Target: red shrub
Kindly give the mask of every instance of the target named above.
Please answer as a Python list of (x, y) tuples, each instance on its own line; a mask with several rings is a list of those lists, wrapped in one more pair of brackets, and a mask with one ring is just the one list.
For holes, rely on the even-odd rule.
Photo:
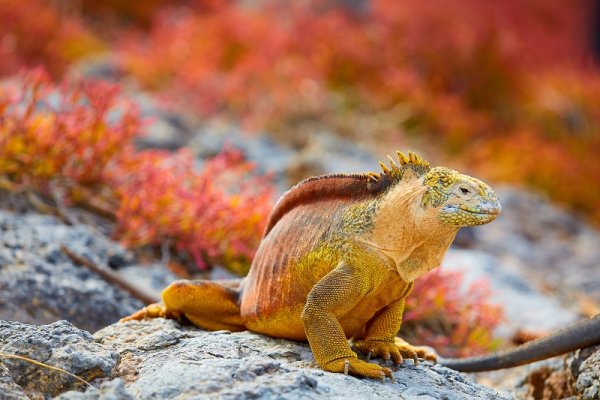
[(253, 175), (253, 166), (244, 160), (240, 152), (229, 150), (207, 162), (201, 170), (195, 169), (193, 155), (185, 150), (173, 155), (164, 152), (150, 151), (134, 152), (133, 139), (139, 133), (140, 122), (136, 108), (129, 102), (120, 98), (118, 87), (99, 82), (83, 81), (55, 86), (39, 70), (27, 74), (10, 87), (0, 87), (0, 185), (9, 190), (35, 190), (48, 193), (53, 186), (65, 193), (65, 200), (80, 203), (101, 200), (116, 206), (117, 235), (131, 246), (168, 244), (191, 255), (200, 267), (208, 261), (222, 262), (239, 273), (246, 269), (259, 241), (271, 207), (272, 187), (267, 177)]
[(25, 67), (43, 66), (55, 78), (62, 76), (71, 63), (85, 56), (102, 50), (104, 46), (84, 25), (82, 20), (65, 10), (61, 12), (56, 6), (60, 3), (64, 3), (62, 8), (69, 8), (68, 2), (57, 2), (45, 0), (1, 0), (0, 5), (0, 76), (13, 74)]
[(183, 150), (173, 155), (166, 155), (160, 152), (146, 151), (121, 166), (121, 171), (116, 179), (120, 204), (117, 214), (122, 239), (131, 246), (170, 244), (176, 249), (190, 254), (200, 267), (204, 267), (207, 259), (223, 262), (231, 269), (241, 274), (246, 274), (265, 227), (267, 217), (272, 205), (273, 189), (266, 177), (252, 175), (254, 167), (244, 160), (239, 151), (227, 150), (206, 163), (199, 172), (194, 166), (195, 159), (189, 151)]
[(407, 299), (403, 325), (399, 335), (409, 339), (412, 343), (432, 346), (445, 357), (459, 357), (485, 353), (495, 349), (499, 343), (493, 336), (493, 331), (503, 319), (503, 313), (501, 305), (494, 305), (489, 303), (490, 290), (487, 282), (483, 281), (474, 282), (468, 289), (462, 287), (463, 277), (460, 272), (449, 272), (439, 268), (416, 280), (414, 289)]
[(118, 96), (119, 90), (116, 86), (94, 81), (79, 81), (71, 84), (53, 85), (46, 74), (40, 70), (32, 70), (0, 88), (0, 104), (4, 104), (0, 120), (0, 172), (5, 184), (16, 190), (30, 188), (47, 192), (50, 185), (56, 184), (70, 190), (80, 186), (100, 185), (107, 181), (109, 168), (112, 164), (117, 163), (124, 153), (132, 148), (132, 140), (139, 130), (140, 124), (137, 109), (129, 102)]

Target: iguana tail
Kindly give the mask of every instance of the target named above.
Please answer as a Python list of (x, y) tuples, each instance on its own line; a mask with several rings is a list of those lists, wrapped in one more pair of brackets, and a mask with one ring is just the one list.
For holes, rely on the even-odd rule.
[(477, 372), (494, 370), (514, 367), (549, 358), (593, 345), (600, 344), (600, 313), (594, 317), (576, 322), (549, 335), (532, 341), (516, 348), (484, 356), (460, 359), (439, 359), (440, 364), (452, 369), (462, 372)]

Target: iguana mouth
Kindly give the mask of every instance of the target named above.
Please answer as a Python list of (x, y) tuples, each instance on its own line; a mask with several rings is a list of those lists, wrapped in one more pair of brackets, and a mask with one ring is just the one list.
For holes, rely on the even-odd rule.
[(486, 211), (475, 211), (467, 209), (461, 208), (459, 209), (462, 211), (463, 211), (467, 212), (471, 214), (480, 215), (497, 215), (501, 212), (497, 209)]
[(471, 207), (464, 205), (448, 205), (447, 208), (448, 211), (461, 211), (466, 212), (470, 214), (477, 215), (499, 215), (501, 211), (501, 206), (492, 204), (486, 204), (478, 208)]

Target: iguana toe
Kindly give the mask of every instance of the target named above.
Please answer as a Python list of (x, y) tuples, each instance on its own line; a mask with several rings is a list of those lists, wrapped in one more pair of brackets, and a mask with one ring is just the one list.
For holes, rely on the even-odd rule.
[(381, 379), (385, 380), (386, 377), (393, 381), (392, 372), (389, 368), (383, 367), (377, 364), (370, 363), (354, 358), (341, 358), (328, 362), (322, 366), (323, 369), (330, 372), (338, 372), (351, 375), (376, 379)]
[(130, 315), (119, 320), (119, 322), (123, 322), (135, 320), (142, 320), (148, 318), (165, 318), (178, 319), (178, 315), (168, 311), (164, 304), (160, 303), (155, 303), (147, 306)]
[(437, 354), (431, 349), (425, 346), (414, 346), (399, 338), (395, 338), (394, 341), (380, 340), (358, 340), (353, 343), (356, 349), (362, 353), (367, 354), (367, 361), (370, 361), (371, 357), (378, 357), (383, 359), (387, 363), (391, 359), (395, 365), (403, 364), (405, 358), (412, 359), (415, 365), (419, 365), (419, 358), (434, 362), (437, 360)]
[(404, 358), (412, 358), (415, 365), (418, 365), (420, 359), (422, 359), (433, 362), (437, 362), (438, 356), (436, 352), (431, 348), (427, 346), (416, 346), (412, 345), (397, 336), (394, 340), (395, 344)]
[(403, 363), (403, 357), (399, 349), (394, 342), (390, 341), (370, 340), (360, 340), (352, 343), (359, 352), (367, 354), (367, 361), (370, 361), (371, 357), (373, 356), (382, 358), (387, 366), (390, 360), (396, 365)]

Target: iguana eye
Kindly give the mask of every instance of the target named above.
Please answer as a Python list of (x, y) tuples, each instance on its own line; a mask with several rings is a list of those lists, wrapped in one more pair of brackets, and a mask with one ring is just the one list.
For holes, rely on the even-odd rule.
[(469, 189), (465, 187), (460, 187), (460, 189), (462, 193), (463, 194), (465, 195), (471, 193)]

